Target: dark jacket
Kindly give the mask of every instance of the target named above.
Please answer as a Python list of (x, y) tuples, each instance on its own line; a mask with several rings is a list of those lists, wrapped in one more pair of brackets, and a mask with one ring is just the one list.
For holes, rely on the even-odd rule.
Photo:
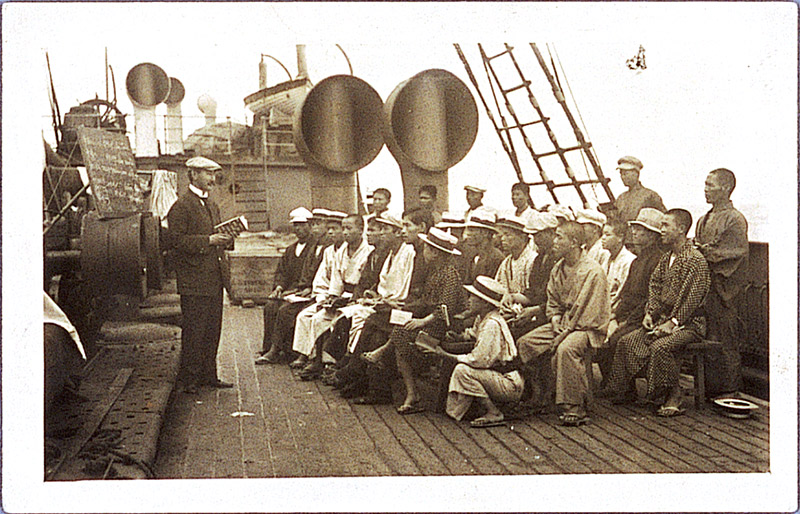
[(206, 204), (195, 194), (187, 190), (173, 205), (168, 214), (168, 246), (172, 251), (173, 261), (176, 272), (178, 294), (185, 295), (212, 296), (220, 293), (221, 289), (227, 282), (223, 277), (223, 270), (227, 271), (224, 250), (209, 244), (209, 236), (214, 233), (214, 226), (220, 222), (219, 208), (211, 199), (205, 199)]
[(286, 249), (279, 262), (275, 275), (274, 284), (279, 285), (285, 290), (296, 288), (300, 281), (303, 268), (305, 263), (315, 251), (316, 246), (313, 241), (309, 238), (301, 251), (299, 257), (296, 253), (298, 242), (293, 243)]

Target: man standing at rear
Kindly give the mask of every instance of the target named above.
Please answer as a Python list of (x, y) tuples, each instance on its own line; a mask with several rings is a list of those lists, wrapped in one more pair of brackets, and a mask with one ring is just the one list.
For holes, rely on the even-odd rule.
[(696, 228), (695, 244), (708, 263), (711, 274), (711, 287), (705, 305), (708, 327), (708, 338), (723, 343), (722, 354), (712, 354), (708, 359), (707, 385), (709, 394), (714, 395), (736, 392), (741, 387), (740, 354), (736, 337), (739, 332), (735, 301), (746, 285), (749, 248), (747, 232), (748, 226), (745, 217), (733, 207), (730, 197), (735, 185), (735, 176), (729, 169), (720, 168), (710, 172), (705, 183), (705, 201), (713, 206), (711, 210), (699, 219)]
[(645, 207), (654, 208), (662, 212), (666, 210), (661, 197), (658, 193), (643, 186), (640, 181), (639, 177), (643, 164), (637, 157), (625, 156), (618, 160), (618, 169), (620, 173), (621, 180), (628, 190), (619, 195), (614, 204), (620, 220), (626, 223), (635, 220), (640, 210)]
[(220, 380), (217, 375), (216, 357), (221, 329), (223, 305), (223, 267), (224, 249), (232, 245), (234, 239), (228, 234), (215, 233), (214, 226), (220, 222), (219, 208), (208, 196), (215, 182), (215, 173), (222, 168), (216, 162), (203, 157), (193, 157), (186, 162), (190, 184), (187, 192), (180, 196), (168, 213), (169, 237), (174, 253), (178, 292), (180, 296), (182, 319), (181, 352), (178, 378), (185, 393), (196, 393), (201, 386), (229, 388), (233, 385)]

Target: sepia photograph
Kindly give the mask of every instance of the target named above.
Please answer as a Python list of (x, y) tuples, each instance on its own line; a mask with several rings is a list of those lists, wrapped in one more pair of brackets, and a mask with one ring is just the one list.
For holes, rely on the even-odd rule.
[(789, 512), (798, 510), (798, 225), (798, 12), (794, 2), (512, 2), (350, 3), (12, 2), (2, 5), (2, 510), (10, 512), (212, 512), (505, 511), (626, 512), (669, 511)]

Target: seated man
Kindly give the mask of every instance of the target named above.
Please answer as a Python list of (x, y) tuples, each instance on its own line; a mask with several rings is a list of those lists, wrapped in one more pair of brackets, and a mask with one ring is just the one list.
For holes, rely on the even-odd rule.
[(611, 319), (608, 330), (608, 337), (605, 347), (600, 350), (594, 359), (599, 365), (603, 379), (603, 389), (607, 385), (614, 353), (617, 343), (622, 336), (639, 328), (644, 317), (644, 309), (647, 301), (650, 278), (663, 253), (660, 230), (663, 220), (663, 213), (653, 208), (643, 208), (635, 220), (629, 222), (632, 246), (637, 252), (636, 257), (630, 265), (628, 275), (618, 295), (616, 306), (612, 305)]
[(304, 262), (313, 254), (315, 245), (312, 236), (310, 224), (312, 213), (305, 208), (301, 207), (291, 211), (289, 215), (293, 233), (297, 236), (297, 241), (290, 245), (281, 257), (276, 270), (273, 281), (275, 285), (263, 308), (264, 331), (261, 354), (255, 361), (256, 365), (275, 363), (280, 357), (280, 352), (276, 345), (275, 351), (270, 352), (272, 344), (272, 331), (276, 324), (276, 318), (278, 310), (283, 303), (283, 296), (289, 292), (296, 292), (299, 283)]
[[(413, 365), (414, 353), (414, 342), (419, 332), (423, 330), (432, 337), (439, 339), (444, 337), (451, 313), (457, 312), (461, 309), (462, 285), (452, 257), (461, 254), (456, 248), (458, 241), (454, 236), (434, 227), (429, 230), (428, 234), (420, 234), (419, 238), (426, 243), (423, 250), (427, 269), (424, 286), (421, 291), (421, 296), (415, 299), (409, 298), (404, 310), (411, 312), (413, 317), (403, 325), (394, 328), (387, 343), (374, 351), (365, 353), (361, 356), (369, 362), (377, 365), (394, 352), (396, 363), (406, 389), (405, 399), (396, 411), (401, 414), (411, 414), (423, 410), (415, 382)], [(392, 401), (389, 377), (378, 369), (370, 376), (370, 396), (376, 399)]]
[[(344, 237), (342, 227), (342, 220), (346, 217), (345, 213), (330, 211), (326, 211), (325, 215), (326, 217), (327, 237), (331, 244), (323, 250), (322, 260), (313, 279), (311, 291), (312, 299), (317, 303), (321, 303), (327, 296), (330, 287), (334, 269), (336, 265), (338, 251), (344, 243)], [(307, 355), (300, 353), (298, 357), (290, 363), (290, 367), (294, 369), (302, 369), (307, 363)], [(302, 310), (306, 308), (309, 304), (305, 303)], [(293, 331), (293, 341), (297, 340)], [(295, 331), (298, 326), (295, 318)]]
[(500, 265), (494, 278), (504, 286), (511, 294), (524, 292), (529, 285), (528, 281), (536, 254), (528, 243), (529, 235), (525, 231), (526, 225), (523, 219), (513, 217), (499, 219), (496, 225), (500, 233), (504, 252), (508, 255)]
[[(326, 224), (328, 209), (314, 208), (310, 222), (311, 235), (308, 242), (307, 255), (302, 264), (299, 278), (295, 287), (281, 291), (265, 306), (265, 321), (263, 348), (269, 348), (268, 352), (257, 359), (256, 364), (273, 364), (291, 361), (291, 348), (296, 318), (299, 312), (310, 303), (310, 299), (305, 301), (288, 301), (287, 297), (291, 294), (295, 298), (308, 298), (312, 290), (312, 284), (323, 258), (325, 248), (331, 244), (328, 238)], [(268, 311), (270, 304), (275, 307), (274, 314)]]
[(363, 233), (363, 218), (357, 215), (349, 215), (342, 222), (344, 243), (336, 253), (330, 284), (327, 292), (323, 298), (317, 298), (316, 302), (302, 311), (297, 318), (293, 346), (293, 350), (308, 357), (316, 356), (301, 372), (301, 378), (308, 380), (316, 379), (322, 371), (322, 348), (314, 353), (315, 343), (318, 337), (328, 330), (332, 324), (338, 302), (345, 303), (349, 300), (359, 280), (372, 248), (366, 243)]
[(601, 259), (602, 254), (606, 253), (602, 245), (601, 239), (607, 219), (605, 215), (598, 211), (593, 209), (580, 209), (577, 214), (576, 220), (583, 227), (584, 235), (584, 246), (589, 257), (599, 263)]
[(607, 277), (611, 306), (612, 315), (619, 303), (619, 294), (627, 279), (631, 264), (636, 256), (624, 247), (627, 237), (627, 224), (614, 219), (603, 227), (603, 234), (601, 238), (602, 247), (605, 251), (600, 255), (600, 263)]
[(485, 414), (469, 423), (473, 427), (481, 428), (499, 425), (503, 422), (504, 414), (495, 406), (494, 401), (510, 402), (519, 401), (525, 384), (517, 368), (517, 349), (506, 322), (500, 313), (500, 301), (506, 292), (500, 283), (486, 276), (478, 276), (473, 285), (463, 286), (471, 295), (469, 299), (471, 310), (477, 313), (474, 328), (476, 336), (476, 343), (470, 354), (460, 355), (450, 354), (437, 345), (434, 349), (435, 353), (458, 362), (454, 369), (450, 379), (446, 408), (447, 414), (460, 421), (476, 399), (485, 410)]
[[(516, 313), (515, 317), (510, 320), (512, 334), (517, 338), (534, 329), (546, 322), (545, 309), (547, 298), (546, 290), (551, 271), (557, 259), (553, 256), (553, 242), (558, 222), (556, 216), (548, 212), (543, 212), (534, 217), (526, 227), (526, 232), (532, 235), (538, 251), (531, 270), (528, 288), (522, 293), (508, 294), (503, 298), (502, 305), (504, 309)], [(521, 310), (514, 307), (515, 303), (521, 306)]]
[[(546, 314), (550, 322), (535, 329), (518, 340), (518, 347), (521, 359), (525, 364), (549, 356), (555, 379), (555, 403), (564, 412), (560, 419), (564, 425), (575, 426), (585, 423), (589, 420), (585, 406), (588, 387), (585, 358), (590, 348), (599, 347), (605, 339), (610, 312), (608, 294), (605, 274), (597, 262), (590, 258), (582, 248), (583, 230), (576, 222), (567, 221), (557, 228), (553, 244), (554, 257), (560, 259), (555, 265), (548, 280)], [(547, 375), (547, 367), (540, 364), (540, 382)], [(543, 389), (549, 390), (551, 379), (544, 380)]]
[(693, 246), (686, 236), (692, 224), (691, 213), (682, 209), (671, 209), (665, 214), (661, 230), (663, 243), (670, 249), (660, 260), (651, 277), (647, 302), (642, 327), (620, 339), (615, 352), (608, 388), (614, 394), (617, 403), (635, 399), (634, 380), (643, 371), (647, 380), (647, 397), (652, 401), (663, 403), (656, 413), (660, 416), (669, 417), (681, 414), (681, 392), (679, 384), (679, 362), (674, 355), (688, 343), (699, 340), (705, 334), (705, 323), (702, 307), (710, 287), (709, 269), (705, 259)]

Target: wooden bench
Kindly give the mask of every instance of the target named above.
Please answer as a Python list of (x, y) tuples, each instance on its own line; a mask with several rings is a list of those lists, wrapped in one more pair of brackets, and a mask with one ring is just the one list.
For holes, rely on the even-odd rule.
[(706, 356), (709, 351), (721, 349), (723, 345), (718, 341), (704, 340), (703, 341), (687, 344), (681, 353), (683, 356), (690, 357), (692, 360), (694, 371), (694, 389), (695, 407), (699, 410), (704, 408), (706, 399), (705, 392), (705, 366)]

